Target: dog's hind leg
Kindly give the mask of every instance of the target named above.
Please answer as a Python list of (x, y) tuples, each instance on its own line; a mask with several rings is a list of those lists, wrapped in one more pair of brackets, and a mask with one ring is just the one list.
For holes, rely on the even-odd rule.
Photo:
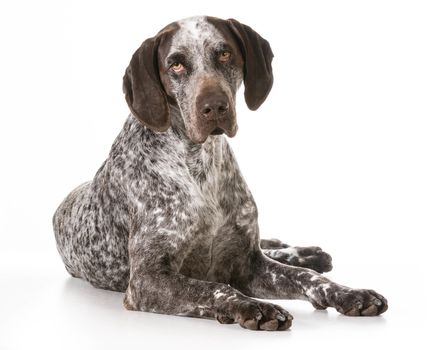
[(240, 278), (235, 278), (233, 286), (246, 295), (257, 298), (270, 299), (297, 299), (308, 300), (317, 309), (324, 309), (328, 307), (334, 307), (338, 312), (350, 316), (375, 316), (387, 311), (387, 300), (381, 295), (372, 290), (366, 289), (354, 289), (335, 283), (312, 270), (299, 267), (288, 266), (269, 259), (264, 255), (259, 252), (255, 252), (253, 256), (249, 261), (248, 269), (243, 268)]
[(310, 268), (320, 273), (327, 272), (332, 270), (332, 260), (331, 256), (319, 247), (312, 246), (308, 247), (292, 247), (276, 239), (261, 239), (260, 244), (262, 250), (265, 255), (272, 259), (287, 265)]

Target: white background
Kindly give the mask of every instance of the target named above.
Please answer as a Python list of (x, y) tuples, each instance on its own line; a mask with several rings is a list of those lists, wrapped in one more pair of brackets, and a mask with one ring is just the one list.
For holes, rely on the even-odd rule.
[[(28, 1), (0, 2), (0, 19), (0, 349), (58, 348), (75, 349), (121, 348), (134, 345), (138, 348), (263, 348), (395, 348), (403, 346), (433, 348), (438, 345), (434, 335), (437, 323), (437, 250), (435, 237), (439, 231), (439, 5), (433, 1), (165, 1)], [(320, 245), (333, 256), (334, 270), (328, 275), (338, 282), (356, 287), (373, 288), (388, 297), (390, 308), (381, 318), (347, 318), (332, 311), (318, 312), (305, 302), (280, 301), (296, 317), (291, 331), (276, 333), (243, 331), (238, 325), (221, 325), (211, 321), (124, 311), (121, 294), (98, 290), (84, 282), (69, 278), (56, 251), (51, 224), (52, 213), (71, 189), (92, 177), (106, 156), (128, 113), (121, 88), (123, 74), (132, 54), (142, 41), (176, 19), (202, 14), (237, 19), (249, 25), (270, 41), (274, 54), (275, 85), (267, 101), (256, 113), (246, 110), (241, 90), (237, 108), (240, 130), (231, 143), (244, 174), (258, 204), (262, 237), (276, 237), (295, 245)]]

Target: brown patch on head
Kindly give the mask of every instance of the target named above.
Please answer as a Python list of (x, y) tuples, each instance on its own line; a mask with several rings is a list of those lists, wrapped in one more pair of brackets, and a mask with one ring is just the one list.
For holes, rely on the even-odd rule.
[(244, 61), (244, 73), (245, 99), (249, 109), (256, 110), (265, 100), (271, 90), (273, 82), (273, 76), (271, 63), (274, 56), (268, 41), (263, 38), (249, 26), (245, 25), (234, 19), (230, 19), (226, 21), (215, 17), (207, 17), (207, 20), (213, 24), (225, 36), (233, 36), (241, 51)]
[(178, 28), (178, 24), (172, 23), (160, 31), (155, 37), (145, 40), (133, 55), (123, 79), (123, 89), (127, 103), (132, 113), (142, 124), (155, 131), (165, 131), (170, 125), (170, 120), (168, 103), (166, 93), (163, 88), (159, 73), (159, 69), (157, 60), (158, 52), (162, 46), (167, 46), (173, 34)]

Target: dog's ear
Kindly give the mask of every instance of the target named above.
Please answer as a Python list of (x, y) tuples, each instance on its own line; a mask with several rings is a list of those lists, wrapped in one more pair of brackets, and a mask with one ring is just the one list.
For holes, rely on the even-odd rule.
[(258, 109), (260, 105), (264, 102), (272, 87), (273, 81), (273, 76), (271, 63), (274, 56), (269, 43), (250, 27), (232, 19), (227, 20), (227, 21), (232, 32), (235, 36), (241, 49), (244, 59), (244, 70), (245, 100), (249, 109), (254, 110)]
[(158, 46), (160, 45), (161, 35), (145, 40), (133, 55), (129, 65), (126, 70), (123, 80), (123, 89), (127, 103), (133, 115), (143, 124), (147, 127), (155, 131), (164, 131), (168, 129), (170, 125), (169, 109), (166, 94), (160, 81), (157, 58)]

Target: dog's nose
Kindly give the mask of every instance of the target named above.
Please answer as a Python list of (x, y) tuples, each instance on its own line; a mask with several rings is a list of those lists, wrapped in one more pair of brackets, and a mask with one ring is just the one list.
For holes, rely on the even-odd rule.
[(222, 94), (210, 94), (202, 99), (199, 104), (199, 110), (202, 116), (211, 119), (221, 118), (223, 116), (228, 112), (229, 108), (229, 104), (227, 98)]

